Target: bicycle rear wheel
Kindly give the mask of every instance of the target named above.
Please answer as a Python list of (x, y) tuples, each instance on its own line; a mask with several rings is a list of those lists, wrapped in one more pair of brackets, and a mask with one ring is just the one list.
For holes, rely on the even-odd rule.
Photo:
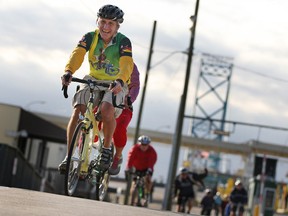
[(136, 205), (140, 207), (144, 206), (143, 205), (142, 202), (144, 191), (144, 189), (142, 185), (137, 185), (137, 190), (136, 188), (137, 192), (137, 201)]
[(105, 198), (107, 194), (110, 178), (110, 174), (109, 176), (108, 171), (106, 171), (101, 178), (101, 176), (97, 177), (100, 179), (97, 179), (96, 188), (96, 200), (103, 201)]
[[(105, 198), (107, 194), (109, 185), (110, 178), (110, 174), (109, 174), (108, 170), (104, 171), (101, 171), (97, 174), (96, 179), (96, 200), (103, 201)], [(114, 145), (111, 146), (112, 150), (112, 155), (114, 155)], [(112, 158), (111, 160), (110, 167), (112, 163)]]
[(84, 144), (85, 142), (86, 135), (82, 130), (83, 125), (84, 127), (84, 122), (80, 122), (77, 126), (74, 132), (69, 151), (68, 155), (66, 168), (65, 175), (65, 194), (71, 196), (73, 195), (77, 187), (78, 181), (79, 181), (81, 164), (82, 163), (81, 158), (82, 153)]

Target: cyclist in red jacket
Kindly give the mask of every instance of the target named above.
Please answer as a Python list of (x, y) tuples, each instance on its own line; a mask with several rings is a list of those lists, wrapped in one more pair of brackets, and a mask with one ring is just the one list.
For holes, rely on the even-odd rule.
[[(154, 148), (150, 145), (151, 141), (151, 139), (147, 136), (143, 135), (138, 138), (138, 143), (133, 146), (129, 151), (128, 153), (128, 157), (126, 169), (126, 173), (134, 169), (135, 170), (133, 171), (146, 173), (145, 180), (145, 188), (147, 197), (149, 197), (153, 185), (152, 178), (153, 173), (154, 169), (154, 166), (157, 160), (157, 154)], [(135, 191), (135, 182), (133, 182), (131, 188), (131, 192), (132, 194), (134, 189)], [(131, 200), (131, 205), (134, 205), (134, 200)]]

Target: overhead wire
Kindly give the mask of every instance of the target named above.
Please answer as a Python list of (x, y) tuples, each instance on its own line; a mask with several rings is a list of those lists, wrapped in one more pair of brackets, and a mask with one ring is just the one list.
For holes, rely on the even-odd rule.
[(249, 72), (263, 77), (275, 80), (276, 81), (284, 82), (288, 82), (288, 80), (283, 79), (276, 77), (272, 76), (259, 72), (243, 67), (242, 66), (234, 65), (234, 67), (239, 68), (237, 69), (243, 70), (247, 72)]
[[(247, 67), (240, 66), (236, 64), (233, 64), (233, 67), (237, 68), (241, 70), (255, 74), (259, 76), (260, 76), (277, 81), (284, 82), (288, 82), (288, 80), (273, 76), (262, 73), (251, 69), (245, 68)], [(220, 57), (217, 56), (209, 53), (198, 51), (201, 53), (205, 55), (207, 55), (214, 58), (219, 61), (223, 63), (230, 63), (232, 62), (225, 61), (222, 56)], [(232, 59), (231, 57), (230, 59)]]

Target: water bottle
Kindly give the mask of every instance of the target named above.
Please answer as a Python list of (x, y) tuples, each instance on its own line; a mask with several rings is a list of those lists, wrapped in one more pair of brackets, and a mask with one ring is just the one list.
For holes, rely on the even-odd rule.
[(143, 196), (143, 192), (141, 188), (139, 188), (139, 196), (142, 197)]
[(97, 142), (93, 142), (92, 146), (93, 148), (98, 150), (98, 152), (101, 152), (101, 143), (99, 139)]

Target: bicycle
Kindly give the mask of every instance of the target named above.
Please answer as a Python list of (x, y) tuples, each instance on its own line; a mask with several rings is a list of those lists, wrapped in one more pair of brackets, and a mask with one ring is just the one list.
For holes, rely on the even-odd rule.
[(136, 206), (143, 207), (148, 207), (148, 203), (149, 199), (147, 196), (145, 189), (145, 182), (146, 170), (145, 172), (141, 171), (134, 171), (136, 172), (132, 172), (131, 175), (134, 176), (133, 178), (135, 186), (135, 188), (133, 188), (131, 200), (134, 201), (137, 194), (137, 197)]
[(231, 206), (230, 211), (230, 215), (239, 216), (243, 216), (245, 213), (245, 206), (244, 204), (239, 202), (237, 203), (231, 202), (230, 204)]
[[(100, 167), (100, 153), (103, 146), (103, 136), (99, 127), (100, 118), (98, 118), (98, 108), (102, 100), (104, 93), (109, 87), (111, 83), (105, 83), (98, 81), (94, 81), (90, 79), (86, 80), (72, 77), (72, 82), (88, 84), (90, 92), (86, 110), (84, 114), (79, 116), (80, 121), (75, 128), (67, 158), (67, 162), (65, 174), (65, 194), (71, 196), (74, 194), (79, 180), (86, 180), (96, 187), (96, 200), (103, 201), (106, 195), (110, 178), (108, 170), (102, 170)], [(93, 102), (95, 97), (94, 92), (95, 89), (101, 90), (100, 98), (96, 106), (94, 108)], [(63, 86), (63, 93), (65, 98), (68, 98), (67, 90), (67, 86)], [(114, 107), (123, 108), (124, 105), (116, 105), (115, 96), (113, 102)], [(112, 155), (114, 155), (114, 145), (111, 143)], [(96, 144), (94, 142), (95, 136), (99, 138)], [(109, 168), (112, 164), (112, 159), (111, 159)]]
[(189, 198), (190, 197), (182, 196), (181, 198), (180, 211), (178, 212), (185, 213), (186, 213), (186, 206), (188, 202)]

